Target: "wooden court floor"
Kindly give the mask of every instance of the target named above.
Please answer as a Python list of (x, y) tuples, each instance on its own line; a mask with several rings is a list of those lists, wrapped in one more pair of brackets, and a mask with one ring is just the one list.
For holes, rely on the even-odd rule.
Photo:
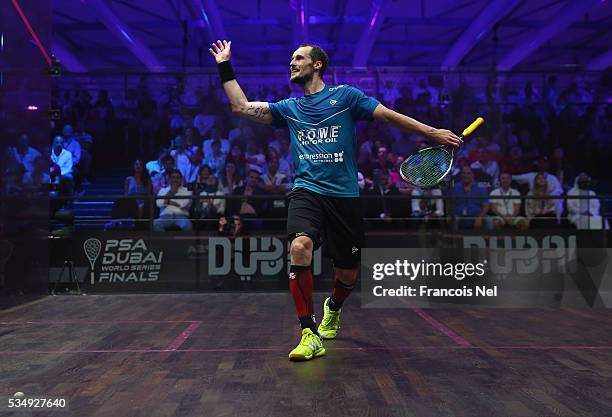
[[(297, 343), (299, 334), (289, 293), (255, 294), (186, 294), (74, 296), (52, 297), (0, 312), (0, 416), (156, 417), (177, 416), (235, 416), (300, 417), (312, 416), (519, 417), (612, 417), (612, 310), (494, 309), (474, 309), (382, 310), (362, 309), (357, 294), (347, 301), (343, 313), (343, 326), (338, 340), (325, 343), (327, 355), (309, 362), (293, 363), (287, 360), (288, 351)], [(28, 398), (66, 398), (67, 409), (8, 410), (8, 397), (21, 390)], [(316, 294), (318, 310), (325, 294)]]

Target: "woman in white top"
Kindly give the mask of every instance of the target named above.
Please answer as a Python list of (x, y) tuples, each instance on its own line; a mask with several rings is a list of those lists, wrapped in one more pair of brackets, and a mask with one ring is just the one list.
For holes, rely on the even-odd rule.
[(240, 174), (235, 163), (231, 161), (227, 161), (220, 175), (219, 182), (219, 189), (222, 193), (226, 195), (230, 195), (235, 189), (242, 186), (243, 182)]

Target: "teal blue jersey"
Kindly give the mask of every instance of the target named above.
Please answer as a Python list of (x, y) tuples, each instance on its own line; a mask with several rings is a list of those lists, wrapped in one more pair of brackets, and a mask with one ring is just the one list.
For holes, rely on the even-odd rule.
[(326, 86), (319, 92), (299, 98), (289, 98), (269, 105), (276, 126), (288, 126), (290, 133), (292, 156), (295, 167), (295, 178), (293, 188), (304, 188), (319, 194), (340, 197), (359, 197), (357, 178), (358, 167), (355, 154), (356, 142), (356, 120), (372, 120), (374, 109), (380, 104), (378, 100), (369, 97), (358, 89), (348, 85), (339, 85), (334, 87)]

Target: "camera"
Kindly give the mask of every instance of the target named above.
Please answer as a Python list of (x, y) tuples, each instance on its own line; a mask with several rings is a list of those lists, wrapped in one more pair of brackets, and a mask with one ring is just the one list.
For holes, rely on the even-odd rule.
[(206, 186), (206, 183), (202, 183), (195, 182), (187, 184), (187, 189), (190, 191), (194, 191), (199, 194), (200, 193), (205, 190)]

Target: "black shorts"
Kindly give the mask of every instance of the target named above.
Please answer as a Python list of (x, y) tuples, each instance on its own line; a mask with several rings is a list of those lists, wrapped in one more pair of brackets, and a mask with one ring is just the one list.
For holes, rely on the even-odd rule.
[(323, 244), (324, 253), (331, 258), (335, 267), (346, 269), (357, 268), (360, 262), (361, 251), (364, 241), (364, 233), (362, 207), (358, 197), (335, 197), (318, 194), (302, 188), (297, 188), (288, 195), (289, 201), (287, 227), (288, 238), (291, 242), (295, 237), (306, 235), (313, 241), (315, 251)]

